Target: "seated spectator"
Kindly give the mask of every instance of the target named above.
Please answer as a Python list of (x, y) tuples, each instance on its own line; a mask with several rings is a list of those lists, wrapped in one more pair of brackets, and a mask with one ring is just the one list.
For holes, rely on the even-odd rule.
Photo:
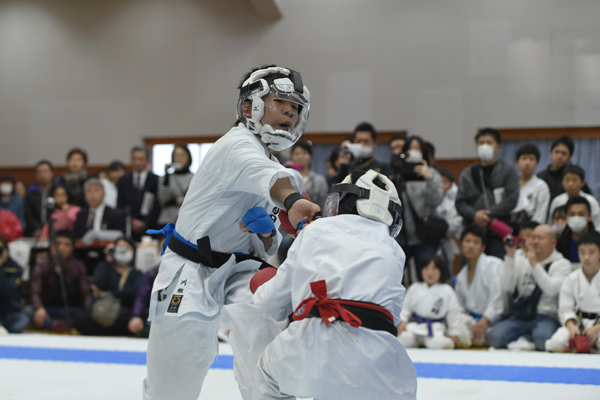
[[(478, 155), (480, 162), (464, 169), (460, 176), (456, 201), (456, 209), (463, 218), (466, 225), (474, 223), (486, 229), (495, 218), (509, 224), (510, 212), (516, 207), (519, 197), (519, 179), (516, 169), (509, 163), (502, 159), (497, 159), (501, 144), (501, 135), (496, 129), (486, 128), (479, 131), (475, 138)], [(502, 258), (505, 253), (503, 238), (488, 230), (486, 254)]]
[(510, 303), (510, 317), (496, 324), (488, 333), (488, 343), (496, 348), (505, 348), (512, 342), (523, 336), (531, 336), (534, 346), (526, 344), (522, 347), (514, 347), (521, 350), (528, 349), (544, 350), (546, 341), (551, 337), (560, 325), (558, 321), (558, 295), (562, 284), (572, 270), (571, 263), (556, 250), (556, 234), (549, 225), (540, 225), (534, 230), (530, 249), (525, 253), (516, 253), (517, 245), (506, 245), (507, 254), (504, 262), (500, 279), (502, 289), (508, 293), (512, 293)]
[(15, 192), (15, 181), (11, 175), (3, 175), (0, 179), (0, 208), (5, 209), (10, 211), (18, 217), (21, 223), (22, 229), (25, 230), (26, 224), (24, 216), (24, 206), (23, 201)]
[(546, 182), (550, 191), (550, 202), (557, 196), (565, 191), (563, 187), (563, 176), (565, 167), (570, 164), (570, 160), (574, 150), (574, 142), (569, 136), (562, 136), (554, 141), (551, 146), (551, 151), (550, 153), (552, 161), (550, 165), (543, 171), (538, 174), (538, 177)]
[(105, 197), (105, 204), (113, 208), (117, 208), (118, 194), (117, 184), (119, 179), (125, 172), (125, 166), (119, 161), (114, 161), (108, 166), (107, 178), (99, 178), (104, 187)]
[(558, 240), (557, 250), (566, 258), (574, 264), (578, 264), (580, 262), (578, 254), (577, 243), (581, 236), (589, 231), (593, 231), (597, 229), (592, 221), (590, 204), (586, 198), (579, 196), (572, 196), (567, 202), (565, 206), (567, 214), (567, 226), (563, 231)]
[(47, 198), (51, 196), (54, 183), (53, 165), (48, 160), (40, 160), (35, 167), (35, 173), (36, 181), (29, 187), (24, 204), (24, 211), (26, 222), (26, 226), (25, 235), (30, 236), (39, 237), (43, 226), (47, 219), (48, 214), (47, 209)]
[(66, 187), (70, 198), (73, 203), (82, 207), (85, 203), (83, 186), (88, 177), (86, 168), (88, 160), (86, 151), (77, 147), (70, 150), (67, 155), (67, 169), (65, 173), (61, 178), (60, 183)]
[(303, 191), (307, 193), (313, 203), (317, 204), (321, 207), (323, 207), (328, 193), (328, 186), (325, 178), (311, 170), (312, 154), (312, 150), (310, 145), (306, 142), (302, 141), (298, 141), (293, 146), (291, 152), (292, 157), (290, 166), (300, 172), (304, 181), (304, 187)]
[(158, 177), (147, 169), (149, 156), (148, 150), (142, 147), (134, 147), (131, 151), (131, 163), (133, 171), (122, 176), (118, 182), (118, 208), (122, 210), (127, 210), (131, 218), (131, 228), (132, 236), (136, 241), (143, 235), (147, 229), (152, 229), (156, 227), (159, 214), (160, 214), (160, 206), (157, 198), (158, 184)]
[(25, 314), (21, 312), (21, 305), (20, 286), (23, 269), (15, 261), (10, 258), (8, 246), (8, 239), (4, 236), (0, 234), (0, 336), (9, 333), (19, 333), (26, 329), (29, 324), (29, 317)]
[[(407, 138), (403, 152), (409, 154), (411, 162), (415, 165), (409, 176), (393, 177), (403, 205), (403, 218), (404, 224), (401, 232), (403, 247), (407, 261), (414, 257), (414, 264), (418, 265), (425, 254), (436, 253), (439, 247), (439, 243), (426, 242), (417, 235), (417, 227), (422, 218), (436, 215), (436, 208), (443, 200), (444, 192), (441, 175), (433, 168), (429, 167), (429, 153), (425, 150), (422, 138), (415, 136)], [(415, 281), (417, 277), (415, 272), (414, 279), (409, 273), (408, 277), (410, 282)], [(410, 270), (405, 267), (405, 271)]]
[(92, 178), (85, 182), (85, 195), (86, 205), (82, 207), (78, 214), (75, 223), (75, 234), (77, 238), (83, 237), (85, 233), (91, 230), (99, 231), (106, 230), (119, 230), (125, 234), (126, 219), (120, 210), (109, 207), (104, 204), (104, 188), (101, 182), (97, 178)]
[(359, 170), (364, 171), (373, 170), (386, 176), (391, 176), (392, 172), (389, 165), (375, 160), (373, 156), (377, 143), (377, 133), (373, 125), (367, 122), (363, 122), (357, 125), (352, 136), (352, 143), (348, 146), (344, 146), (343, 142), (341, 149), (343, 153), (346, 149), (352, 154), (352, 158), (346, 155), (338, 158), (339, 165), (338, 170), (338, 174), (333, 183), (339, 183), (348, 175), (349, 171)]
[[(131, 317), (128, 324), (129, 333), (130, 332), (135, 335), (143, 337), (148, 337), (150, 327), (151, 323), (148, 319), (151, 293), (154, 281), (158, 273), (158, 264), (156, 267), (146, 272), (141, 278), (139, 286), (136, 294), (131, 313)], [(162, 251), (163, 244), (167, 237), (163, 237), (158, 247), (159, 255)]]
[(551, 338), (545, 342), (545, 350), (561, 352), (569, 349), (571, 340), (580, 335), (584, 336), (589, 346), (600, 350), (600, 327), (598, 323), (600, 316), (600, 274), (600, 233), (592, 231), (583, 235), (578, 242), (579, 257), (582, 263), (582, 268), (574, 271), (567, 277), (560, 290), (558, 311), (559, 319), (563, 326), (558, 329)]
[[(51, 216), (53, 220), (54, 228), (55, 231), (64, 230), (73, 230), (78, 213), (81, 211), (81, 207), (71, 204), (68, 193), (65, 187), (61, 185), (54, 187), (52, 195), (55, 201), (55, 208)], [(40, 235), (41, 238), (46, 239), (49, 237), (49, 223), (46, 221)]]
[(8, 240), (9, 242), (17, 239), (23, 236), (23, 231), (21, 222), (17, 216), (13, 213), (11, 211), (0, 208), (0, 234), (4, 235)]
[(446, 237), (440, 244), (443, 256), (448, 267), (449, 276), (453, 275), (452, 268), (455, 257), (461, 254), (456, 241), (460, 239), (463, 227), (463, 220), (456, 210), (455, 201), (458, 187), (454, 181), (454, 176), (448, 169), (440, 169), (439, 172), (441, 176), (444, 192), (444, 196), (442, 202), (436, 209), (437, 215), (448, 223), (449, 227)]
[(461, 248), (466, 263), (456, 277), (455, 290), (462, 308), (467, 313), (463, 315), (463, 320), (469, 331), (473, 345), (482, 346), (486, 344), (486, 333), (489, 327), (499, 321), (504, 311), (505, 297), (501, 290), (499, 279), (503, 260), (484, 254), (487, 237), (485, 230), (480, 226), (473, 224), (465, 228), (461, 236)]
[(192, 163), (192, 156), (186, 144), (176, 144), (172, 153), (172, 163), (165, 165), (165, 175), (159, 178), (158, 191), (158, 200), (161, 206), (161, 210), (158, 220), (158, 225), (163, 226), (177, 220), (178, 213), (194, 174), (189, 169)]
[[(550, 206), (550, 211), (549, 215), (551, 216), (557, 207), (565, 205), (570, 198), (574, 196), (580, 196), (585, 198), (588, 202), (590, 206), (592, 218), (592, 221), (596, 227), (600, 227), (600, 206), (595, 198), (591, 195), (586, 193), (582, 190), (586, 183), (585, 180), (585, 172), (581, 167), (574, 165), (569, 165), (563, 169), (563, 186), (566, 192), (557, 196), (552, 202)], [(552, 222), (549, 217), (548, 224)]]
[(25, 199), (27, 192), (27, 187), (24, 181), (20, 180), (19, 180), (15, 182), (15, 192), (22, 201), (25, 201)]
[(521, 224), (529, 220), (535, 221), (540, 225), (546, 222), (550, 200), (550, 192), (548, 186), (545, 181), (537, 177), (534, 173), (539, 163), (539, 159), (540, 155), (539, 150), (535, 145), (529, 144), (525, 144), (518, 149), (516, 155), (517, 165), (520, 171), (520, 188), (519, 199), (517, 205), (511, 212), (510, 226), (517, 230)]
[(559, 207), (555, 208), (552, 214), (552, 227), (557, 233), (560, 236), (564, 230), (567, 225), (567, 220), (566, 209), (563, 205)]
[[(33, 321), (36, 328), (44, 330), (51, 330), (59, 332), (69, 331), (73, 320), (88, 307), (91, 301), (91, 296), (84, 264), (73, 256), (74, 250), (74, 237), (71, 231), (64, 230), (56, 232), (56, 242), (58, 246), (58, 255), (53, 244), (50, 248), (51, 258), (35, 264), (30, 281), (32, 306), (35, 312)], [(59, 256), (67, 292), (66, 294), (68, 305), (68, 317), (65, 307), (64, 299), (57, 271), (57, 261)]]
[(97, 265), (94, 272), (93, 284), (90, 286), (96, 303), (105, 296), (116, 298), (119, 310), (109, 321), (104, 320), (105, 316), (100, 317), (95, 314), (93, 308), (77, 319), (74, 324), (75, 329), (83, 335), (99, 335), (124, 336), (129, 334), (128, 325), (129, 319), (142, 274), (139, 270), (134, 269), (135, 253), (135, 244), (128, 239), (120, 238), (112, 245), (107, 246), (106, 255), (107, 261), (102, 262)]
[(422, 282), (416, 282), (410, 286), (406, 292), (401, 315), (402, 321), (398, 327), (399, 339), (406, 348), (423, 346), (427, 348), (444, 349), (452, 349), (459, 344), (470, 346), (470, 338), (464, 327), (461, 316), (462, 310), (455, 292), (451, 286), (447, 284), (448, 280), (447, 268), (444, 261), (439, 255), (429, 254), (422, 258), (418, 268)]

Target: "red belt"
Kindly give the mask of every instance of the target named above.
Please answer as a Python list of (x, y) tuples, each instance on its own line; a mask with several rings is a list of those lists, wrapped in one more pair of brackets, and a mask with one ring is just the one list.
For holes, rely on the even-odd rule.
[(324, 322), (328, 324), (340, 318), (355, 328), (363, 325), (363, 321), (345, 307), (357, 309), (371, 310), (384, 314), (384, 318), (389, 319), (391, 325), (395, 330), (392, 314), (385, 308), (375, 304), (355, 301), (336, 299), (331, 299), (327, 297), (327, 289), (325, 280), (320, 280), (310, 284), (312, 292), (316, 297), (311, 297), (306, 299), (301, 302), (294, 312), (293, 319), (297, 321), (309, 317), (314, 306), (317, 306), (319, 315)]

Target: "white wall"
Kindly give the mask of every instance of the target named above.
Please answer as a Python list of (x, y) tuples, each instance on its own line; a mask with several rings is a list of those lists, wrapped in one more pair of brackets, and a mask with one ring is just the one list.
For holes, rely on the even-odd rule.
[(436, 143), (439, 158), (474, 156), (473, 136), (478, 126), (502, 127), (600, 125), (600, 0), (301, 0), (278, 0), (284, 18), (276, 21), (259, 20), (246, 0), (5, 0), (0, 2), (0, 165), (28, 165), (44, 157), (62, 165), (67, 148), (77, 144), (90, 152), (90, 163), (106, 163), (115, 158), (128, 160), (128, 149), (146, 136), (214, 135), (225, 132), (235, 119), (236, 84), (245, 70), (263, 63), (278, 63), (300, 71), (312, 94), (313, 104), (307, 132), (349, 131), (361, 120), (371, 120), (379, 130), (406, 129)]

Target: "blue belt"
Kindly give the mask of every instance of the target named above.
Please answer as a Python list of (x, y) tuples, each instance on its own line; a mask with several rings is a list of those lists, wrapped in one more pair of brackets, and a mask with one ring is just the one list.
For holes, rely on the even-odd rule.
[(432, 319), (424, 318), (414, 313), (411, 322), (423, 323), (427, 323), (428, 331), (428, 335), (429, 337), (433, 336), (432, 327), (432, 323), (441, 322), (442, 324), (445, 320), (444, 318), (438, 319)]
[(483, 316), (484, 315), (474, 313), (470, 311), (468, 311), (468, 314), (473, 317), (476, 321), (479, 321)]

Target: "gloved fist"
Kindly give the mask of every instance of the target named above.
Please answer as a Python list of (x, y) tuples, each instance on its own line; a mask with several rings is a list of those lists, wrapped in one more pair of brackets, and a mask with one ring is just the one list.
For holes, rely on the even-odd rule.
[(258, 288), (266, 282), (272, 279), (277, 273), (277, 269), (273, 267), (267, 267), (258, 271), (253, 277), (250, 282), (250, 288), (252, 293), (254, 294)]
[(271, 232), (276, 229), (273, 221), (271, 217), (265, 209), (261, 207), (254, 207), (246, 212), (242, 219), (242, 222), (251, 232), (261, 234), (266, 234)]

